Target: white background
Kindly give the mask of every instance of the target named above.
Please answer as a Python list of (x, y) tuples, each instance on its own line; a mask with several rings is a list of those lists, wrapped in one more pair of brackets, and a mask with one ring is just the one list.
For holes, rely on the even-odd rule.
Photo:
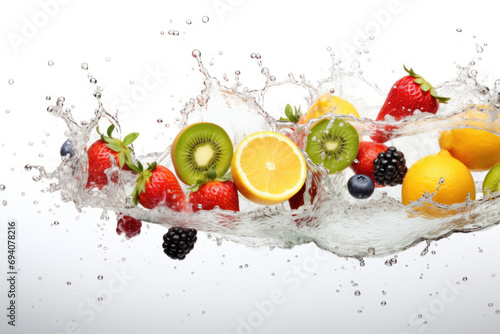
[[(125, 105), (120, 96), (131, 93), (152, 69), (163, 73), (157, 87), (122, 116), (125, 131), (132, 132), (137, 118), (144, 126), (140, 140), (151, 152), (166, 147), (177, 130), (174, 120), (183, 104), (200, 92), (202, 80), (190, 52), (196, 48), (202, 51), (204, 62), (214, 76), (234, 78), (234, 71), (241, 70), (241, 81), (253, 89), (261, 87), (263, 78), (250, 53), (260, 53), (264, 64), (280, 81), (290, 72), (304, 75), (313, 82), (326, 76), (330, 65), (329, 46), (347, 65), (352, 61), (350, 51), (358, 36), (371, 27), (374, 38), (361, 48), (370, 51), (358, 57), (365, 75), (385, 90), (400, 76), (402, 63), (425, 70), (427, 80), (436, 83), (454, 78), (457, 64), (465, 64), (476, 56), (476, 45), (488, 44), (477, 65), (480, 80), (491, 87), (500, 76), (497, 59), (500, 55), (496, 10), (491, 1), (308, 1), (304, 2), (251, 0), (189, 1), (2, 1), (0, 11), (1, 36), (0, 89), (0, 183), (7, 187), (0, 195), (1, 241), (0, 268), (6, 268), (6, 224), (14, 219), (18, 226), (17, 327), (7, 326), (6, 269), (0, 281), (1, 333), (366, 333), (497, 333), (500, 326), (500, 268), (499, 227), (472, 234), (458, 234), (432, 244), (429, 253), (422, 258), (423, 243), (397, 255), (398, 263), (390, 267), (383, 264), (389, 258), (367, 259), (364, 268), (356, 260), (339, 258), (307, 244), (290, 250), (251, 249), (226, 241), (219, 246), (201, 232), (198, 244), (185, 262), (173, 262), (161, 250), (162, 227), (144, 224), (140, 237), (125, 241), (115, 233), (114, 215), (108, 222), (100, 219), (101, 211), (88, 209), (81, 213), (57, 196), (40, 192), (48, 185), (31, 181), (36, 172), (23, 169), (26, 164), (45, 165), (49, 170), (59, 164), (59, 148), (64, 139), (64, 123), (44, 111), (59, 95), (75, 106), (76, 119), (89, 119), (95, 107), (91, 86), (80, 64), (87, 61), (90, 71), (105, 89), (105, 103)], [(168, 35), (169, 31), (179, 30), (179, 36)]]

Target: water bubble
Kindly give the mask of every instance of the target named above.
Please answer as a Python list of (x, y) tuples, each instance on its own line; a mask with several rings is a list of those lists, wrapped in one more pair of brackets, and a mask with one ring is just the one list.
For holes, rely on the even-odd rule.
[(38, 280), (42, 280), (42, 277), (40, 276), (39, 275)]
[(88, 70), (88, 64), (86, 63), (82, 63), (81, 66), (82, 69), (84, 70)]
[(14, 84), (14, 80), (13, 79), (9, 79), (8, 81), (9, 85), (13, 85)]
[(207, 16), (203, 16), (202, 18), (202, 22), (205, 23), (209, 22), (209, 17)]
[(103, 280), (103, 275), (98, 275), (97, 278), (99, 280)]
[(360, 294), (361, 294), (359, 290), (356, 290), (354, 293), (355, 296), (360, 296)]
[(53, 66), (54, 64), (55, 63), (51, 60), (49, 60), (48, 63), (49, 66)]
[(201, 56), (201, 52), (197, 49), (196, 49), (192, 51), (192, 56), (195, 58), (199, 58)]
[(331, 52), (332, 50), (332, 49), (329, 45), (326, 49), (327, 52)]
[(9, 108), (8, 110), (7, 108), (5, 111), (6, 114), (9, 114), (10, 112)]
[(57, 105), (61, 105), (65, 102), (65, 98), (61, 96), (61, 97), (58, 98), (56, 102)]

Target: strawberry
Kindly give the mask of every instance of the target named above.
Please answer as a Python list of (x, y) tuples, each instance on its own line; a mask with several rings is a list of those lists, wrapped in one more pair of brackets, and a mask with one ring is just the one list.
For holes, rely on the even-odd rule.
[[(435, 114), (438, 111), (439, 103), (447, 103), (449, 98), (442, 97), (438, 96), (434, 88), (421, 76), (417, 74), (412, 69), (408, 70), (404, 65), (405, 70), (409, 75), (398, 80), (392, 87), (375, 121), (385, 121), (387, 116), (392, 117), (395, 121), (399, 121), (409, 116), (413, 115), (416, 110), (423, 112)], [(391, 138), (391, 131), (396, 128), (393, 126), (387, 125), (380, 129), (375, 129), (374, 133), (370, 136), (375, 142), (383, 143)]]
[[(310, 197), (310, 201), (309, 205), (313, 203), (316, 197), (318, 189), (318, 183), (320, 183), (320, 174), (311, 171), (308, 173), (308, 177), (311, 177), (311, 181), (309, 189), (307, 189)], [(294, 210), (299, 208), (304, 205), (305, 201), (304, 200), (304, 194), (306, 190), (306, 186), (307, 182), (305, 182), (301, 189), (288, 200), (291, 209)]]
[(129, 163), (129, 168), (139, 174), (137, 181), (136, 186), (131, 195), (135, 206), (139, 203), (144, 207), (148, 209), (152, 209), (159, 206), (166, 206), (172, 210), (180, 212), (186, 210), (186, 197), (175, 175), (166, 167), (159, 165), (155, 162), (148, 164), (148, 168), (144, 170), (142, 165), (139, 161), (137, 166)]
[(218, 179), (214, 169), (211, 169), (207, 172), (205, 180), (198, 180), (197, 184), (190, 187), (191, 191), (189, 195), (189, 202), (194, 213), (200, 210), (211, 210), (217, 207), (224, 210), (239, 211), (239, 199), (237, 189), (233, 182), (224, 178)]
[(371, 178), (375, 184), (376, 187), (382, 187), (376, 183), (374, 176), (374, 169), (373, 162), (377, 157), (379, 153), (384, 152), (389, 148), (386, 145), (374, 142), (362, 141), (359, 144), (358, 154), (354, 162), (350, 166), (355, 174), (363, 174)]
[[(97, 130), (101, 137), (101, 138), (92, 144), (87, 150), (88, 160), (88, 178), (86, 188), (96, 187), (101, 190), (105, 186), (108, 184), (108, 178), (105, 171), (110, 168), (112, 164), (110, 155), (114, 156), (115, 160), (122, 169), (128, 170), (127, 163), (132, 163), (130, 144), (138, 137), (139, 133), (132, 133), (126, 136), (123, 141), (112, 137), (112, 133), (114, 129), (114, 125), (111, 125), (107, 130), (107, 136), (100, 133), (98, 127)], [(115, 175), (110, 179), (114, 182), (118, 182), (118, 177)]]
[(131, 238), (136, 236), (140, 234), (142, 225), (142, 222), (130, 216), (124, 215), (120, 213), (118, 217), (117, 224), (116, 232), (120, 235), (123, 233), (125, 233), (126, 238)]

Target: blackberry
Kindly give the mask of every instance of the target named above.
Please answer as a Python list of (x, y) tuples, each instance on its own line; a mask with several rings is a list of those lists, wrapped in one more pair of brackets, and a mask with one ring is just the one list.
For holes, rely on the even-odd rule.
[(373, 161), (374, 171), (374, 176), (377, 183), (382, 186), (395, 186), (402, 183), (407, 171), (406, 162), (403, 153), (397, 150), (395, 147), (391, 146), (384, 152), (378, 154), (377, 158)]
[(183, 260), (188, 253), (194, 248), (194, 245), (197, 240), (197, 233), (196, 229), (192, 229), (177, 227), (171, 227), (163, 237), (163, 242), (162, 246), (166, 255), (173, 259)]

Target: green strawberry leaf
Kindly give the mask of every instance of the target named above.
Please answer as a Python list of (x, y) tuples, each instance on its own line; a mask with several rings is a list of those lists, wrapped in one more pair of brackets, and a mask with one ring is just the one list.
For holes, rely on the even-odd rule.
[(108, 127), (107, 132), (108, 137), (112, 138), (112, 132), (113, 132), (115, 128), (114, 124), (112, 124)]
[(286, 118), (281, 117), (280, 120), (285, 121), (290, 121), (295, 123), (299, 122), (300, 119), (302, 115), (301, 114), (300, 106), (297, 110), (297, 107), (293, 107), (289, 104), (287, 104), (285, 108), (285, 112)]
[(120, 151), (119, 158), (119, 163), (120, 167), (123, 167), (125, 163), (127, 158), (125, 153), (122, 151), (121, 153)]
[(139, 135), (139, 133), (135, 132), (127, 135), (123, 140), (123, 144), (127, 146), (131, 144), (136, 140)]
[(107, 147), (116, 152), (122, 152), (122, 147), (119, 143), (113, 142), (109, 142), (111, 143), (108, 143)]

